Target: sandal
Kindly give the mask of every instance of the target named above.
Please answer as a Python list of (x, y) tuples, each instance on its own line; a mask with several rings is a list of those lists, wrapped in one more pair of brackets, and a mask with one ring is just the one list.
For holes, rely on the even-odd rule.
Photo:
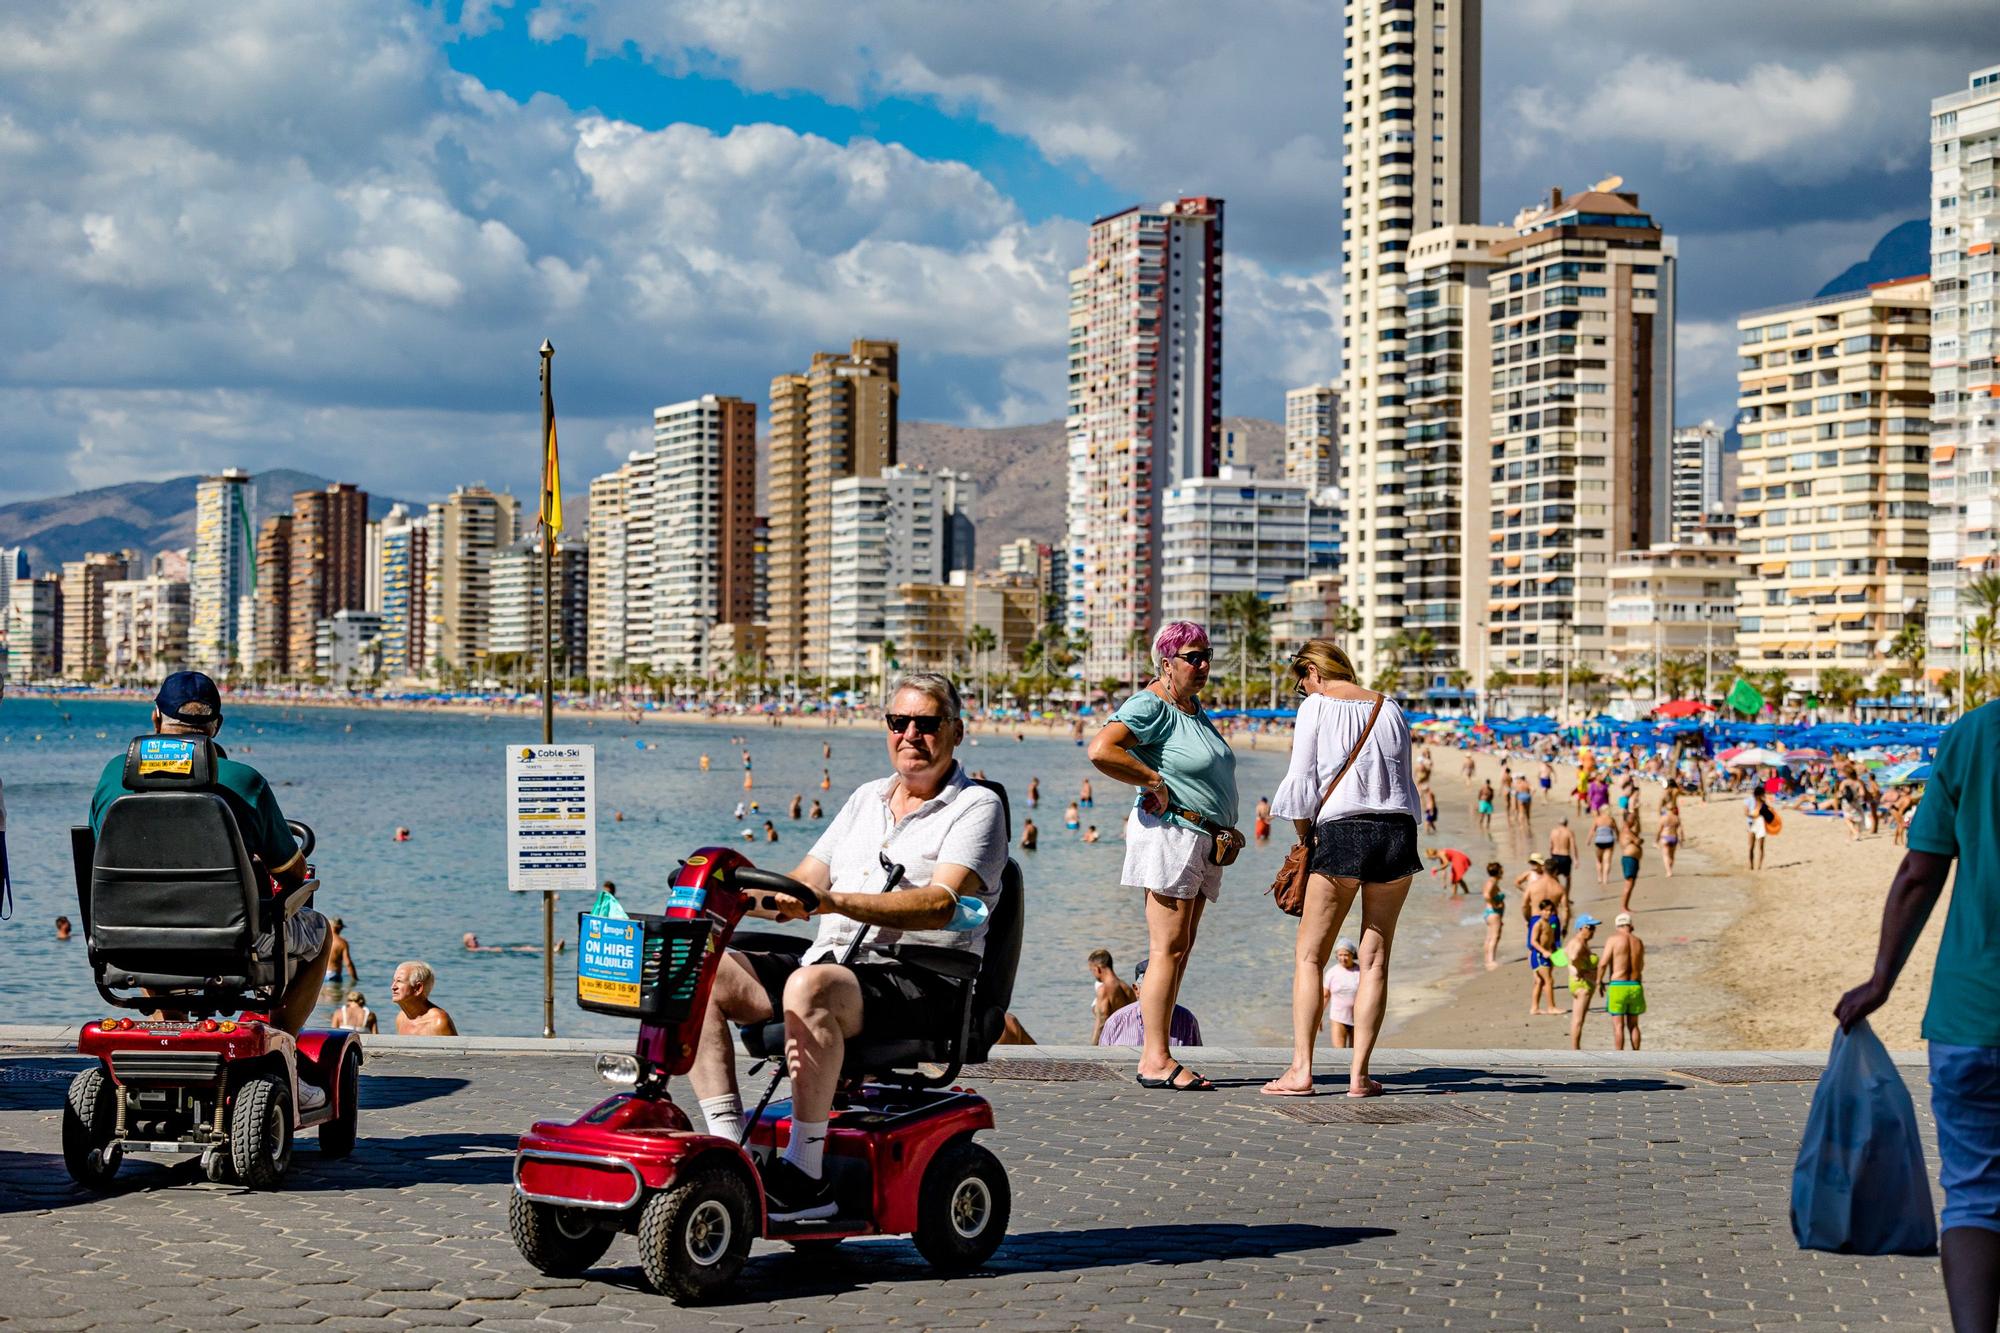
[(1345, 1096), (1358, 1098), (1373, 1097), (1383, 1095), (1383, 1085), (1372, 1077), (1367, 1079), (1365, 1091), (1357, 1092), (1350, 1088)]
[[(1141, 1087), (1181, 1092), (1214, 1090), (1216, 1085), (1194, 1071), (1187, 1070), (1176, 1062), (1164, 1077), (1155, 1079), (1140, 1075), (1134, 1076)], [(1174, 1081), (1184, 1072), (1190, 1076), (1190, 1082), (1182, 1083)]]

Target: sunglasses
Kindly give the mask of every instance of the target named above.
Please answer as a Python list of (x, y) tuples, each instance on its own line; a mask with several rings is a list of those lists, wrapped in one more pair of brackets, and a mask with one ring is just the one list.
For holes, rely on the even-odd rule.
[(941, 715), (913, 715), (891, 713), (884, 715), (888, 732), (899, 735), (913, 725), (921, 736), (935, 737), (948, 719)]
[(1213, 660), (1213, 650), (1188, 650), (1173, 656), (1193, 666), (1206, 666)]

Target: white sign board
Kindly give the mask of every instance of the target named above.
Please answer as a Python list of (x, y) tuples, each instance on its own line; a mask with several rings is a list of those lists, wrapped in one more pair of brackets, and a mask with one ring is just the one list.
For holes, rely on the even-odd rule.
[(508, 888), (518, 892), (588, 891), (597, 889), (594, 806), (594, 747), (589, 745), (515, 745), (507, 747)]

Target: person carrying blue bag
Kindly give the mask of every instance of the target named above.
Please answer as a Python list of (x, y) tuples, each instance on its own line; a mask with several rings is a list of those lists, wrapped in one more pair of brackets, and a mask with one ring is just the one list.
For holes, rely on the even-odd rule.
[(2000, 701), (1973, 710), (1945, 731), (1925, 793), (1907, 833), (1907, 852), (1889, 889), (1873, 976), (1843, 996), (1834, 1010), (1844, 1034), (1852, 1038), (1858, 1025), (1887, 1000), (1957, 861), (1955, 885), (1941, 939), (1922, 1034), (1928, 1043), (1932, 1101), (1946, 1204), (1938, 1224), (1945, 1290), (1955, 1329), (1993, 1330), (2000, 1322)]

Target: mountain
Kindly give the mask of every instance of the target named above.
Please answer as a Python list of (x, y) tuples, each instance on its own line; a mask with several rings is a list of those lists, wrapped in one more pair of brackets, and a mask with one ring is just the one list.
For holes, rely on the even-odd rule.
[[(57, 572), (64, 561), (81, 559), (88, 552), (135, 548), (148, 557), (161, 550), (191, 546), (194, 542), (197, 474), (156, 482), (131, 482), (67, 495), (0, 506), (0, 547), (24, 546), (34, 573)], [(324, 488), (331, 484), (326, 478), (287, 468), (253, 475), (253, 522), (290, 511), (293, 492)], [(370, 494), (369, 516), (377, 519), (398, 500)]]
[[(975, 517), (978, 564), (989, 567), (1001, 544), (1020, 538), (1056, 545), (1062, 542), (1067, 480), (1067, 457), (1063, 423), (1059, 420), (1014, 427), (975, 428), (920, 421), (899, 423), (899, 458), (935, 470), (945, 467), (971, 475), (980, 486)], [(1260, 480), (1283, 478), (1283, 426), (1265, 419), (1235, 417), (1224, 420), (1224, 430), (1236, 433), (1238, 454)]]
[(1930, 231), (1927, 219), (1915, 219), (1897, 225), (1879, 240), (1866, 260), (1852, 265), (1823, 287), (1815, 296), (1822, 297), (1861, 290), (1875, 283), (1928, 274), (1930, 263)]

